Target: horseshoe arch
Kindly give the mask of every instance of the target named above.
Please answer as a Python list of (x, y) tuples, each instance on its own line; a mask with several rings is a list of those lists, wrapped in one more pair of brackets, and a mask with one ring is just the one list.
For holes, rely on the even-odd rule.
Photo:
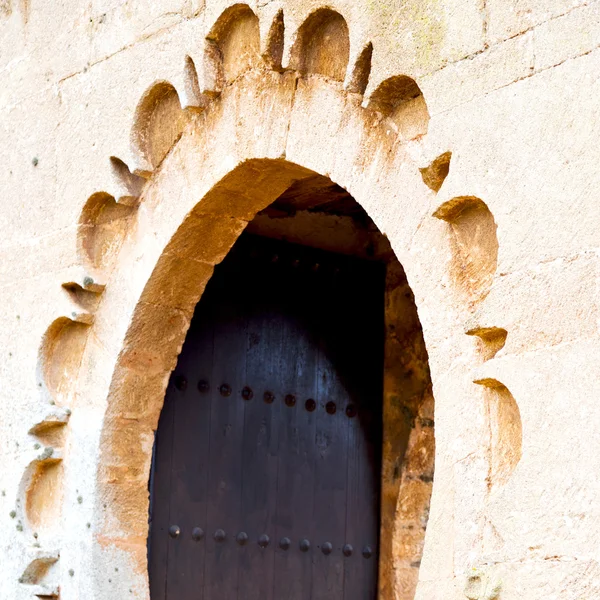
[[(75, 566), (73, 579), (65, 581), (65, 593), (84, 585), (97, 598), (115, 596), (148, 598), (146, 550), (149, 473), (153, 441), (168, 379), (175, 365), (195, 307), (212, 272), (253, 218), (293, 185), (319, 175), (346, 189), (387, 238), (401, 266), (388, 302), (411, 316), (403, 330), (390, 337), (394, 359), (409, 391), (397, 390), (397, 372), (384, 383), (384, 420), (386, 403), (397, 406), (389, 428), (405, 427), (401, 441), (390, 434), (384, 444), (383, 525), (392, 529), (388, 551), (382, 548), (381, 599), (414, 597), (431, 492), (433, 468), (433, 401), (424, 341), (413, 300), (437, 272), (422, 273), (411, 252), (411, 242), (422, 221), (430, 216), (432, 193), (408, 150), (427, 134), (428, 110), (416, 81), (403, 74), (387, 79), (366, 100), (363, 96), (373, 46), (344, 54), (359, 58), (341, 70), (338, 50), (347, 46), (347, 27), (341, 15), (326, 10), (309, 17), (291, 47), (292, 69), (281, 69), (282, 18), (279, 13), (263, 42), (253, 13), (246, 5), (235, 5), (214, 25), (206, 44), (204, 81), (199, 82), (192, 59), (185, 61), (188, 77), (184, 91), (161, 80), (142, 97), (131, 136), (140, 162), (132, 171), (114, 158), (127, 189), (122, 198), (102, 198), (108, 208), (83, 213), (96, 216), (82, 221), (80, 247), (87, 249), (82, 261), (85, 275), (77, 293), (94, 295), (93, 316), (72, 401), (77, 408), (69, 423), (70, 444), (77, 440), (78, 450), (65, 461), (68, 488), (88, 490), (91, 515), (85, 544), (94, 560), (81, 560), (81, 546), (65, 545), (60, 561)], [(90, 243), (101, 243), (102, 253), (111, 259), (95, 265), (85, 261), (95, 252)], [(323, 51), (336, 54), (334, 63), (310, 40), (327, 38)], [(235, 68), (235, 52), (242, 53), (244, 69)], [(310, 60), (301, 60), (304, 44), (310, 44)], [(423, 525), (416, 534), (411, 526), (416, 521)], [(391, 215), (402, 215), (390, 229)], [(429, 310), (424, 299), (418, 306)]]

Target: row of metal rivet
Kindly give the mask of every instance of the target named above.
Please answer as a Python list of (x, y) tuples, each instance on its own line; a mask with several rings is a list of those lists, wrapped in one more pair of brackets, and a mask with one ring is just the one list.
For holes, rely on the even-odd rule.
[[(187, 379), (183, 376), (177, 376), (174, 381), (175, 386), (178, 390), (183, 391), (187, 389), (188, 385)], [(250, 387), (246, 386), (241, 390), (241, 395), (244, 400), (249, 401), (254, 398), (254, 392)], [(219, 388), (220, 395), (224, 397), (229, 397), (233, 393), (230, 384), (224, 383)], [(317, 404), (314, 399), (310, 398), (305, 401), (305, 408), (308, 412), (312, 412), (317, 409)], [(284, 399), (284, 403), (289, 407), (294, 407), (297, 401), (296, 396), (292, 394), (287, 394)], [(356, 417), (357, 412), (357, 407), (353, 403), (346, 406), (346, 415), (350, 418)], [(264, 403), (271, 404), (275, 401), (275, 395), (269, 391), (265, 391), (263, 395)], [(210, 387), (209, 383), (201, 379), (198, 384), (198, 390), (203, 393), (209, 392)], [(337, 412), (336, 402), (330, 401), (325, 406), (326, 412), (331, 415)]]
[[(192, 528), (191, 536), (193, 540), (198, 541), (202, 540), (205, 536), (204, 530), (199, 527)], [(217, 542), (223, 542), (227, 540), (226, 532), (222, 529), (217, 529), (213, 535), (213, 539)], [(235, 538), (236, 542), (241, 546), (247, 545), (249, 538), (245, 532), (239, 532)], [(258, 546), (265, 549), (271, 541), (268, 535), (262, 534), (257, 541)], [(289, 537), (282, 537), (279, 542), (279, 547), (283, 550), (289, 550), (292, 544)], [(181, 531), (178, 525), (173, 525), (169, 527), (169, 535), (175, 539), (180, 537)], [(298, 546), (301, 551), (306, 552), (310, 550), (311, 544), (308, 539), (303, 539), (299, 541)], [(325, 542), (320, 547), (323, 554), (328, 555), (333, 552), (333, 545), (329, 542)], [(342, 549), (343, 556), (350, 557), (354, 552), (354, 547), (350, 544), (345, 544)], [(373, 551), (371, 547), (367, 545), (362, 549), (362, 557), (369, 558), (373, 555)]]

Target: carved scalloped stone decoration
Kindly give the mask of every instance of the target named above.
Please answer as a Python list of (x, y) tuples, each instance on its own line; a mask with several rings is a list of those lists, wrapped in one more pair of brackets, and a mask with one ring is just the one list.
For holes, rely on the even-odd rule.
[(223, 12), (207, 36), (207, 40), (217, 46), (218, 52), (212, 54), (221, 61), (217, 68), (219, 72), (218, 79), (225, 84), (231, 82), (243, 73), (256, 66), (260, 63), (260, 34), (258, 16), (246, 5), (237, 3)]
[(65, 430), (71, 414), (71, 410), (67, 408), (65, 409), (53, 406), (44, 415), (44, 416), (31, 427), (28, 432), (31, 435), (36, 437), (44, 446), (60, 447), (64, 444)]
[(303, 74), (311, 73), (324, 75), (338, 81), (344, 81), (349, 60), (350, 44), (348, 27), (344, 18), (337, 12), (327, 8), (321, 8), (312, 13), (304, 22), (298, 31), (297, 38), (292, 49), (290, 66)]
[[(136, 110), (131, 135), (132, 143), (142, 165), (146, 164), (147, 168), (132, 173), (124, 162), (116, 157), (110, 157), (114, 172), (129, 194), (119, 198), (119, 202), (106, 192), (98, 192), (89, 198), (80, 215), (79, 254), (85, 269), (104, 279), (113, 266), (130, 223), (146, 180), (139, 176), (149, 177), (179, 138), (190, 117), (190, 107), (182, 111), (177, 92), (172, 84), (163, 80), (152, 86), (141, 99)], [(259, 24), (256, 14), (246, 4), (235, 4), (220, 15), (207, 36), (204, 57), (204, 89), (200, 89), (194, 61), (189, 55), (184, 58), (184, 97), (197, 99), (197, 105), (193, 110), (204, 110), (209, 102), (220, 94), (222, 87), (248, 69), (269, 67), (275, 70), (281, 70), (285, 33), (283, 11), (278, 11), (272, 21), (261, 61)], [(328, 8), (321, 8), (310, 14), (298, 30), (292, 50), (290, 64), (303, 73), (319, 73), (341, 81), (345, 78), (349, 54), (349, 36), (346, 21), (340, 14)], [(367, 108), (378, 112), (400, 126), (404, 139), (419, 137), (427, 131), (429, 116), (421, 91), (414, 80), (406, 76), (396, 76), (382, 82), (367, 103)], [(369, 42), (358, 56), (349, 79), (348, 92), (364, 94), (370, 73), (373, 45)]]
[(186, 106), (187, 109), (196, 110), (202, 105), (201, 99), (201, 95), (196, 66), (193, 59), (188, 55), (186, 55), (184, 63), (184, 94), (187, 99), (191, 99), (197, 106)]
[[(92, 314), (96, 309), (99, 301), (100, 295), (104, 288), (101, 286), (94, 285), (93, 279), (89, 278), (84, 282), (89, 285), (87, 289), (77, 283), (71, 282), (63, 283), (62, 286), (68, 294), (73, 304), (74, 310), (82, 315), (78, 320), (81, 322), (91, 323), (93, 319)], [(89, 317), (83, 317), (83, 313), (87, 313)], [(73, 311), (70, 316), (73, 317)]]
[[(173, 85), (167, 82), (156, 82), (145, 94), (140, 101), (136, 110), (135, 123), (131, 138), (133, 148), (152, 169), (156, 169), (160, 164), (172, 146), (180, 136), (190, 117), (189, 113), (182, 110), (178, 94)], [(150, 170), (143, 170), (136, 175), (150, 176)]]
[(47, 529), (53, 529), (59, 518), (62, 499), (62, 489), (63, 471), (62, 460), (56, 459), (38, 462), (36, 470), (33, 476), (31, 485), (26, 494), (26, 515), (31, 528), (36, 531), (43, 531)]
[(19, 579), (20, 583), (30, 587), (31, 594), (39, 598), (59, 598), (60, 588), (54, 581), (54, 568), (59, 559), (59, 553), (55, 551), (50, 552), (41, 550), (37, 550), (28, 557), (29, 562)]
[(92, 272), (101, 271), (110, 272), (120, 248), (135, 209), (131, 206), (116, 203), (113, 197), (103, 192), (99, 192), (91, 196), (86, 203), (81, 213), (78, 234), (79, 256), (84, 265)]
[(267, 66), (276, 71), (282, 71), (282, 62), (284, 50), (285, 36), (284, 14), (281, 8), (276, 14), (270, 26), (262, 56)]
[(469, 304), (473, 305), (482, 300), (487, 296), (491, 287), (497, 266), (499, 244), (497, 236), (497, 228), (493, 215), (487, 206), (481, 199), (471, 196), (461, 196), (446, 202), (433, 213), (434, 217), (444, 220), (449, 224), (451, 230), (454, 261), (452, 268), (454, 280), (458, 288), (466, 294)]
[(490, 482), (492, 490), (505, 485), (518, 465), (522, 455), (522, 423), (520, 411), (516, 401), (508, 389), (501, 383), (495, 379), (481, 379), (474, 382), (485, 387), (485, 397), (488, 409), (488, 419), (490, 431)]
[(19, 487), (19, 505), (23, 507), (25, 523), (29, 530), (40, 535), (42, 541), (46, 534), (52, 534), (60, 525), (60, 517), (62, 505), (63, 487), (63, 457), (60, 451), (51, 447), (46, 447), (41, 453), (30, 462), (23, 475)]
[[(113, 173), (115, 177), (124, 187), (126, 194), (118, 196), (118, 203), (124, 205), (137, 206), (143, 187), (145, 183), (145, 179), (131, 172), (129, 168), (123, 161), (116, 157), (111, 156), (110, 161)], [(195, 71), (192, 60), (193, 76), (195, 76)], [(197, 76), (196, 78), (196, 88), (197, 86)], [(190, 61), (191, 59), (187, 57)]]
[(492, 326), (486, 327), (477, 326), (473, 327), (470, 327), (464, 332), (468, 335), (477, 337), (480, 341), (480, 352), (484, 361), (492, 359), (505, 345), (508, 334), (507, 329)]
[(352, 93), (364, 94), (368, 84), (372, 64), (373, 44), (369, 42), (356, 59), (349, 83), (348, 82), (347, 90)]
[(69, 404), (70, 395), (73, 390), (73, 383), (76, 379), (89, 329), (87, 324), (77, 322), (67, 317), (60, 317), (53, 322), (44, 335), (40, 349), (38, 367), (44, 389), (48, 395), (51, 402), (59, 406), (64, 406)]
[(370, 97), (367, 103), (367, 108), (379, 112), (396, 124), (400, 133), (404, 139), (413, 139), (425, 135), (428, 130), (430, 117), (424, 97), (421, 90), (414, 79), (404, 75), (397, 75), (389, 78), (380, 83)]
[(452, 153), (448, 151), (442, 154), (435, 159), (426, 167), (420, 169), (423, 180), (426, 185), (436, 193), (439, 191), (449, 173), (451, 157)]

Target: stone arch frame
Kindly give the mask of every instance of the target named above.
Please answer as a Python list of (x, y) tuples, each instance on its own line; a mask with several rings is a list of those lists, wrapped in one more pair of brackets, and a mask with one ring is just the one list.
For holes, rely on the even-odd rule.
[[(420, 144), (426, 129), (426, 107), (422, 95), (416, 110), (397, 110), (405, 99), (384, 83), (373, 92), (374, 103), (329, 77), (309, 73), (301, 76), (292, 70), (271, 70), (260, 63), (220, 89), (203, 95), (200, 108), (187, 111), (187, 125), (161, 162), (151, 170), (133, 169), (132, 175), (148, 178), (137, 199), (122, 195), (135, 209), (111, 269), (98, 270), (76, 282), (80, 294), (98, 295), (76, 387), (72, 392), (73, 415), (70, 420), (65, 490), (87, 490), (75, 499), (85, 509), (70, 516), (69, 523), (85, 533), (77, 544), (66, 539), (61, 549), (61, 568), (72, 577), (63, 579), (62, 590), (67, 598), (83, 593), (92, 599), (131, 593), (136, 597), (147, 597), (146, 549), (147, 483), (153, 437), (169, 374), (174, 366), (195, 305), (212, 272), (257, 210), (269, 204), (294, 181), (314, 173), (325, 175), (349, 191), (387, 237), (410, 282), (420, 313), (427, 315), (438, 309), (439, 295), (429, 293), (445, 275), (438, 261), (415, 256), (411, 244), (437, 204), (409, 150)], [(435, 331), (424, 327), (432, 367), (445, 365)], [(63, 519), (73, 506), (74, 498), (65, 497)], [(381, 96), (385, 96), (385, 111), (379, 111)], [(151, 345), (153, 332), (164, 334)]]
[[(111, 529), (104, 529), (103, 542), (120, 546), (126, 531), (135, 562), (145, 565), (148, 499), (147, 483), (150, 464), (153, 432), (156, 428), (169, 376), (175, 365), (196, 305), (215, 265), (222, 260), (254, 214), (268, 206), (293, 183), (315, 175), (314, 171), (282, 159), (247, 159), (224, 176), (183, 218), (165, 241), (158, 256), (149, 258), (145, 249), (143, 255), (132, 253), (131, 260), (136, 263), (143, 257), (148, 261), (149, 271), (139, 279), (146, 282), (128, 318), (125, 335), (113, 366), (108, 391), (104, 424), (98, 440), (97, 502), (95, 510), (96, 514), (111, 512)], [(428, 374), (420, 372), (415, 379), (418, 390), (408, 397), (404, 409), (411, 412), (407, 429), (388, 454), (397, 453), (399, 459), (406, 453), (406, 444), (431, 451), (432, 404), (431, 390), (427, 388)], [(411, 464), (412, 473), (396, 478), (382, 493), (395, 495), (390, 515), (381, 515), (388, 525), (396, 517), (400, 527), (413, 520), (415, 507), (405, 500), (398, 506), (398, 496), (415, 494), (423, 502), (423, 487), (430, 492), (432, 457), (428, 456), (424, 465)], [(399, 353), (408, 352), (404, 362), (414, 367), (424, 349), (418, 346), (411, 355), (409, 348), (421, 339), (419, 325), (409, 321), (406, 333), (400, 334), (390, 360), (397, 360)], [(412, 296), (401, 267), (398, 262), (393, 274), (392, 291), (388, 301), (405, 303), (403, 311), (412, 303)], [(394, 573), (389, 559), (393, 550), (391, 543), (386, 558), (390, 566), (389, 577), (380, 577), (380, 584), (389, 587), (394, 585)], [(399, 412), (392, 426), (407, 427), (406, 413)], [(144, 236), (136, 235), (129, 239), (135, 247), (149, 233), (146, 229)], [(96, 341), (103, 350), (109, 348), (108, 339), (97, 337)], [(164, 207), (166, 198), (156, 198), (155, 208)], [(403, 543), (418, 543), (419, 532)], [(97, 328), (114, 334), (113, 324)], [(119, 271), (132, 273), (124, 260)], [(398, 461), (387, 466), (388, 470), (398, 469)], [(388, 389), (383, 393), (399, 395), (398, 390)], [(408, 568), (403, 564), (400, 569), (406, 578)], [(145, 229), (148, 223), (137, 222), (138, 227)], [(104, 549), (96, 545), (96, 550), (104, 554)], [(380, 597), (391, 598), (391, 591)], [(248, 190), (248, 181), (255, 182)], [(108, 288), (115, 282), (111, 278)]]
[[(105, 423), (100, 439), (99, 486), (104, 488), (102, 508), (116, 507), (117, 525), (131, 537), (145, 538), (148, 494), (145, 486), (150, 468), (150, 454), (147, 442), (157, 425), (169, 376), (174, 368), (195, 308), (216, 264), (222, 260), (254, 214), (267, 207), (293, 183), (316, 175), (313, 171), (281, 159), (249, 159), (237, 166), (218, 182), (184, 218), (162, 249), (130, 318), (127, 331), (112, 374)], [(399, 543), (420, 556), (420, 548), (410, 548), (422, 542), (431, 489), (433, 454), (433, 400), (420, 326), (414, 310), (414, 301), (401, 266), (395, 261), (388, 272), (386, 301), (393, 306), (394, 319), (387, 319), (388, 331), (393, 330), (393, 335), (386, 338), (386, 362), (400, 372), (388, 375), (384, 387), (384, 462), (382, 476), (383, 528), (398, 529), (395, 540), (382, 541), (382, 559), (389, 568), (380, 578), (381, 598), (391, 598), (396, 576), (391, 558)], [(400, 555), (397, 566), (405, 579), (413, 578), (405, 587), (415, 583), (415, 565), (402, 564)], [(422, 531), (410, 532), (418, 510), (426, 512), (416, 516), (424, 520)], [(398, 389), (408, 377), (411, 381), (408, 392)], [(407, 458), (407, 468), (401, 467), (403, 458)], [(393, 404), (402, 401), (402, 410)], [(248, 189), (248, 181), (255, 183)]]

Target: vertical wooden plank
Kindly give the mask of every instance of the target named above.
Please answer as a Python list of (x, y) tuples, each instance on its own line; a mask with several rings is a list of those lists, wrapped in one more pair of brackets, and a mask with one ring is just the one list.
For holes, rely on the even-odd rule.
[[(383, 315), (382, 272), (378, 276), (372, 267), (358, 261), (342, 261), (342, 266), (332, 285), (331, 304), (335, 308), (324, 329), (324, 343), (337, 378), (337, 383), (331, 393), (339, 398), (336, 413), (344, 420), (340, 426), (346, 435), (346, 447), (342, 448), (344, 439), (336, 450), (345, 454), (346, 460), (344, 538), (340, 548), (343, 558), (343, 598), (351, 599), (375, 598), (377, 574), (377, 549), (379, 502), (379, 470), (371, 438), (378, 429), (377, 419), (368, 418), (380, 409), (382, 372), (380, 359), (383, 327)], [(363, 558), (362, 549), (369, 545), (373, 553), (370, 559)], [(343, 556), (344, 544), (352, 545), (351, 556)], [(357, 416), (349, 417), (346, 410), (351, 404), (357, 412)]]
[[(235, 538), (241, 519), (241, 489), (243, 437), (243, 402), (240, 393), (244, 384), (246, 369), (246, 316), (243, 311), (243, 305), (238, 300), (239, 289), (234, 275), (218, 267), (215, 271), (214, 281), (209, 282), (207, 292), (211, 294), (211, 303), (213, 307), (214, 340), (213, 363), (210, 393), (211, 397), (209, 491), (206, 534), (205, 585), (204, 597), (208, 600), (219, 598), (238, 599), (238, 556)], [(214, 537), (218, 530), (225, 531), (225, 539), (220, 541)]]
[(381, 452), (381, 441), (380, 412), (374, 409), (369, 416), (371, 422), (364, 425), (361, 420), (361, 426), (366, 427), (367, 432), (363, 434), (365, 451), (361, 453), (361, 463), (360, 467), (361, 481), (360, 510), (363, 517), (361, 521), (364, 538), (363, 547), (368, 546), (372, 549), (372, 556), (367, 559), (362, 557), (365, 570), (365, 581), (364, 585), (366, 592), (364, 598), (377, 599), (378, 583), (380, 522)]
[(155, 441), (154, 458), (152, 469), (152, 491), (149, 542), (149, 581), (152, 600), (165, 600), (166, 594), (169, 542), (168, 530), (170, 523), (170, 487), (171, 477), (174, 411), (175, 403), (171, 396), (175, 392), (172, 380), (168, 386), (162, 411), (160, 417)]
[[(282, 321), (281, 310), (274, 301), (277, 297), (265, 268), (265, 257), (249, 259), (248, 269), (243, 277), (245, 286), (253, 292), (245, 298), (248, 310), (245, 394), (243, 392), (244, 424), (242, 490), (242, 515), (240, 527), (249, 537), (247, 544), (238, 548), (240, 563), (238, 576), (239, 588), (239, 598), (246, 600), (271, 600), (273, 591), (274, 556), (276, 543), (274, 522), (276, 509), (278, 462), (277, 456), (280, 412), (281, 407), (279, 402), (268, 403), (264, 401), (264, 392), (276, 390), (280, 371), (280, 359), (282, 335)], [(267, 536), (269, 540), (266, 546), (257, 544), (260, 536)]]
[[(285, 294), (281, 301), (285, 314), (279, 378), (278, 398), (281, 408), (280, 434), (278, 460), (279, 464), (278, 479), (276, 524), (276, 542), (287, 537), (290, 541), (290, 548), (276, 548), (275, 560), (274, 599), (281, 600), (310, 599), (312, 587), (312, 560), (316, 547), (313, 524), (313, 514), (316, 411), (306, 409), (307, 400), (316, 400), (316, 382), (318, 343), (310, 326), (316, 288), (314, 276), (294, 279), (288, 274), (277, 278), (281, 284), (285, 283)], [(305, 539), (309, 540), (311, 547), (307, 552), (300, 550), (300, 542)], [(285, 399), (288, 394), (295, 398), (295, 406), (286, 406)]]
[[(368, 569), (372, 565), (363, 558), (362, 552), (369, 529), (365, 522), (366, 515), (361, 513), (366, 509), (363, 500), (366, 493), (364, 487), (365, 483), (362, 470), (365, 466), (364, 455), (366, 451), (365, 444), (365, 430), (361, 423), (364, 416), (365, 399), (359, 380), (350, 390), (344, 410), (344, 414), (348, 428), (347, 466), (346, 543), (352, 547), (352, 555), (344, 557), (344, 600), (372, 600), (368, 583)], [(359, 353), (359, 361), (364, 358), (364, 345), (369, 341), (362, 336), (363, 331), (359, 324), (354, 320), (353, 329), (356, 344), (352, 347), (353, 353)], [(352, 307), (355, 311), (361, 307), (356, 295), (362, 293), (363, 286), (352, 295)], [(355, 417), (347, 417), (346, 408), (351, 404), (356, 413)], [(368, 377), (368, 363), (359, 365), (362, 372)], [(348, 318), (348, 313), (343, 316)]]
[[(320, 309), (324, 318), (320, 319), (321, 340), (319, 350), (317, 382), (318, 388), (318, 409), (316, 435), (317, 456), (315, 467), (314, 521), (317, 546), (313, 559), (313, 600), (324, 600), (334, 598), (343, 598), (344, 574), (344, 564), (342, 552), (346, 532), (347, 426), (343, 411), (346, 395), (336, 364), (343, 364), (343, 353), (349, 350), (340, 345), (337, 337), (340, 330), (339, 315), (340, 307), (352, 299), (340, 297), (336, 283), (336, 274), (330, 284), (320, 295)], [(331, 544), (330, 554), (323, 553), (324, 544)]]
[[(348, 419), (350, 428), (348, 455), (347, 506), (346, 538), (353, 548), (352, 556), (345, 557), (345, 600), (375, 600), (377, 593), (377, 572), (379, 524), (379, 470), (374, 470), (378, 462), (374, 442), (376, 437), (373, 417), (360, 411), (355, 418)], [(363, 556), (363, 550), (369, 546), (373, 552), (369, 558)]]
[(180, 527), (181, 534), (175, 539), (170, 538), (170, 546), (167, 588), (167, 598), (184, 598), (193, 589), (195, 600), (203, 600), (204, 566), (206, 539), (198, 539), (193, 534), (195, 527), (206, 531), (206, 521), (208, 489), (209, 433), (211, 404), (209, 395), (203, 385), (199, 390), (198, 381), (210, 383), (213, 360), (213, 328), (208, 299), (200, 301), (198, 317), (193, 320), (175, 370), (174, 379), (181, 389), (175, 389), (172, 396), (175, 402), (174, 435), (172, 450), (171, 507), (170, 514), (172, 523)]
[(365, 566), (361, 554), (361, 550), (364, 544), (363, 517), (360, 513), (362, 508), (361, 497), (361, 486), (365, 484), (361, 476), (361, 456), (364, 452), (364, 444), (358, 416), (351, 418), (347, 417), (348, 427), (348, 448), (346, 525), (346, 543), (351, 546), (351, 554), (344, 557), (344, 600), (371, 600), (366, 587), (364, 572)]
[[(353, 547), (352, 556), (345, 559), (345, 600), (376, 600), (377, 593), (380, 486), (381, 420), (383, 365), (382, 360), (383, 338), (383, 288), (384, 274), (381, 269), (372, 268), (361, 272), (361, 278), (365, 284), (360, 290), (356, 290), (353, 303), (355, 311), (363, 316), (354, 329), (353, 365), (351, 369), (361, 375), (352, 385), (352, 394), (349, 400), (356, 409), (357, 415), (351, 418), (347, 417), (350, 427), (349, 431), (346, 535)], [(367, 546), (373, 553), (368, 559), (362, 554)]]

